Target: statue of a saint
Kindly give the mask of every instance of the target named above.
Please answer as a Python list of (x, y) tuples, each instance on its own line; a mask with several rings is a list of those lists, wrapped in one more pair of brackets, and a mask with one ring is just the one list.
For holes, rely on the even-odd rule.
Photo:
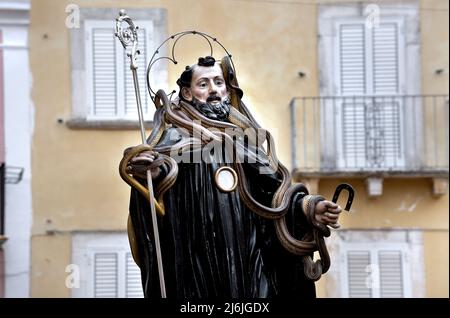
[[(148, 140), (153, 150), (139, 153), (127, 163), (127, 172), (144, 185), (146, 172), (150, 168), (159, 212), (164, 215), (158, 218), (163, 263), (168, 297), (185, 298), (214, 297), (230, 297), (234, 298), (292, 296), (297, 297), (315, 297), (314, 275), (311, 271), (312, 253), (318, 249), (317, 233), (329, 234), (329, 227), (337, 229), (341, 207), (321, 196), (309, 194), (307, 188), (300, 184), (293, 185), (290, 175), (274, 154), (272, 135), (258, 125), (241, 99), (243, 94), (227, 56), (220, 61), (209, 56), (198, 59), (198, 63), (186, 68), (177, 81), (180, 89), (178, 98), (174, 101), (162, 100), (154, 119), (154, 128)], [(133, 187), (130, 203), (129, 235), (134, 257), (141, 269), (145, 297), (160, 297), (159, 285), (148, 200)], [(131, 146), (124, 153), (132, 152)]]

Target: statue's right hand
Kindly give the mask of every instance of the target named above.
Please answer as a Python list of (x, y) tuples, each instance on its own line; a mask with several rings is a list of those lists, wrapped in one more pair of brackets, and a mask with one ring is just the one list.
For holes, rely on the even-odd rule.
[[(157, 178), (161, 172), (160, 164), (161, 166), (164, 162), (163, 158), (159, 158), (159, 154), (154, 151), (144, 151), (134, 156), (128, 163), (127, 168), (127, 172), (135, 176), (145, 179), (147, 178), (147, 169), (148, 171), (150, 168), (152, 179)], [(134, 148), (130, 147), (124, 150), (124, 157)]]

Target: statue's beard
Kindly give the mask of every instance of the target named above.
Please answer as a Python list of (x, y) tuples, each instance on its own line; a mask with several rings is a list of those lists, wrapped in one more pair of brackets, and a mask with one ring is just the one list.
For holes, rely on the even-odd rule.
[[(227, 119), (229, 114), (231, 105), (228, 98), (226, 100), (222, 101), (220, 97), (216, 95), (217, 96), (209, 96), (205, 102), (201, 102), (194, 97), (191, 103), (199, 112), (206, 117), (210, 119), (223, 121)], [(211, 104), (211, 102), (216, 100), (221, 102), (216, 104)]]

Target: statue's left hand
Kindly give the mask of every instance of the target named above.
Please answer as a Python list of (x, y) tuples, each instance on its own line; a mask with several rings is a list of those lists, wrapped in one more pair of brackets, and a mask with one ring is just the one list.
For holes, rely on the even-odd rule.
[(342, 208), (337, 204), (333, 202), (326, 200), (322, 200), (324, 201), (320, 201), (316, 204), (315, 211), (315, 218), (318, 222), (336, 229), (340, 227), (340, 225), (338, 222), (339, 215), (342, 211)]

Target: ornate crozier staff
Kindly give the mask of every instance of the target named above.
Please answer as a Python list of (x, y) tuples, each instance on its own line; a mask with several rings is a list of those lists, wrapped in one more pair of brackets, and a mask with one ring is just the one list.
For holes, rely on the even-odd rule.
[[(136, 63), (137, 55), (141, 53), (137, 49), (138, 42), (137, 31), (138, 27), (134, 25), (132, 20), (125, 12), (122, 8), (119, 13), (119, 15), (116, 19), (116, 30), (115, 34), (122, 44), (126, 51), (127, 46), (131, 46), (131, 53), (127, 53), (127, 56), (130, 57), (130, 68), (132, 72), (139, 120), (141, 136), (143, 145), (147, 145), (146, 140), (144, 122), (139, 87), (137, 71), (138, 67)], [(158, 269), (159, 277), (160, 281), (161, 297), (166, 299), (166, 293), (164, 275), (162, 263), (161, 251), (157, 221), (152, 179), (150, 170), (147, 170), (147, 181), (149, 196), (154, 237)], [(128, 25), (127, 29), (122, 29), (122, 22), (126, 22)]]

